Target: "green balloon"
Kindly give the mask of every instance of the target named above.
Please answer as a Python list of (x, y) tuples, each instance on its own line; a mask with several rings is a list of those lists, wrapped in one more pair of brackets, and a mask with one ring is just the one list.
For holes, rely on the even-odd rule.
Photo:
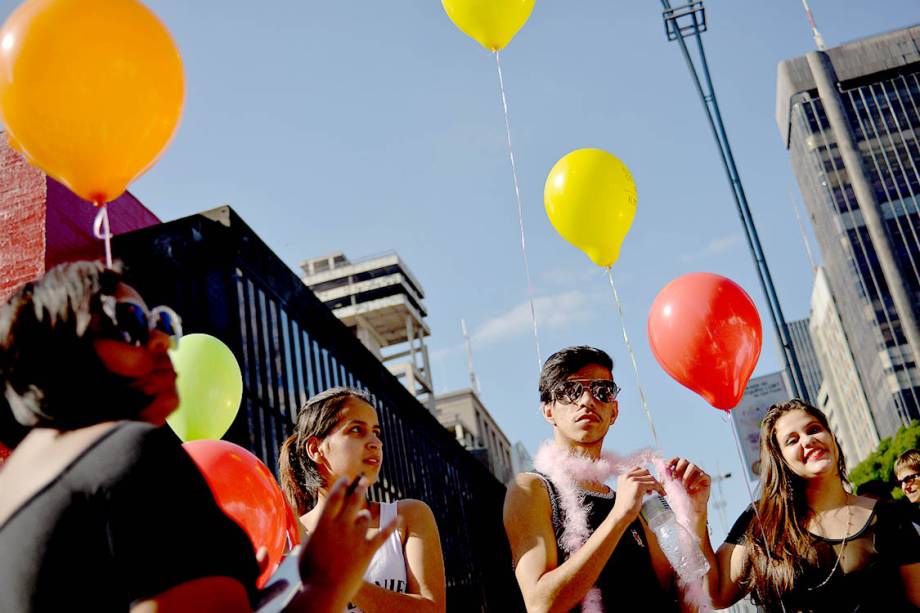
[(180, 338), (178, 349), (169, 352), (177, 375), (177, 386), (180, 402), (178, 408), (166, 421), (183, 442), (202, 439), (220, 439), (231, 425), (239, 409), (243, 389), (241, 371), (237, 361), (231, 350), (221, 340), (206, 334), (191, 334)]

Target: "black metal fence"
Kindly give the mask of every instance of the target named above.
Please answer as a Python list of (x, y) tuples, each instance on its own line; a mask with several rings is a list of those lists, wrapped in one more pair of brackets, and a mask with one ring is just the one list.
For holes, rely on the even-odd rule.
[(510, 555), (500, 519), (505, 488), (446, 431), (436, 420), (313, 294), (229, 206), (116, 237), (113, 252), (126, 263), (128, 278), (150, 304), (169, 304), (182, 315), (186, 332), (204, 332), (220, 338), (234, 351), (244, 375), (244, 399), (239, 413), (225, 438), (249, 448), (271, 468), (276, 468), (280, 444), (291, 431), (298, 409), (307, 398), (333, 385), (348, 385), (366, 389), (374, 400), (384, 435), (385, 457), (380, 480), (370, 495), (377, 500), (417, 498), (430, 504), (439, 526), (446, 567), (449, 611), (516, 611), (524, 608), (511, 568)]

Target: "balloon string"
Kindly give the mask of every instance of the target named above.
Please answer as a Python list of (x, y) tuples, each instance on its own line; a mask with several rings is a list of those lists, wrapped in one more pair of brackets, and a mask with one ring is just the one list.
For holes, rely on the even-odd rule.
[[(752, 489), (747, 475), (748, 469), (743, 455), (741, 443), (734, 423), (733, 414), (729, 414), (727, 422), (733, 438), (740, 463), (742, 467), (741, 475), (746, 487), (749, 497), (750, 502), (760, 530), (764, 545), (764, 550), (767, 556), (769, 564), (773, 566), (773, 560), (768, 543), (765, 531), (759, 513)], [(781, 601), (781, 607), (784, 613), (785, 613), (785, 608)]]
[(512, 171), (520, 231), (520, 240), (528, 291), (528, 296), (533, 328), (534, 339), (536, 351), (538, 374), (542, 368), (542, 357), (540, 348), (537, 321), (535, 311), (534, 294), (529, 265), (526, 243), (522, 201), (512, 142), (510, 119), (503, 80), (499, 51), (494, 51), (495, 55), (503, 107), (509, 156)]
[(96, 238), (104, 241), (105, 249), (105, 262), (107, 269), (112, 267), (111, 233), (108, 213), (107, 208), (107, 204), (104, 203), (100, 205), (97, 205), (99, 209), (93, 224), (93, 231)]
[(641, 382), (639, 372), (637, 361), (627, 331), (623, 309), (614, 281), (612, 273), (612, 265), (606, 268), (609, 282), (618, 311), (625, 343), (628, 352), (630, 356), (636, 378), (636, 382), (642, 405), (647, 418), (656, 449), (660, 449), (660, 445), (653, 419), (648, 404)]

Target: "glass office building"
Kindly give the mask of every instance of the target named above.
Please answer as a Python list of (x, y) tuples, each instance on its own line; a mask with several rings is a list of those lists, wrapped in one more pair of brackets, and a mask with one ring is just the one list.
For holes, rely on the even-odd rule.
[[(842, 319), (879, 435), (891, 436), (901, 424), (920, 417), (920, 377), (915, 356), (920, 348), (912, 344), (908, 317), (916, 320), (920, 307), (920, 230), (920, 113), (920, 25), (780, 62), (778, 73), (777, 121), (814, 227), (830, 286), (840, 308)], [(846, 148), (856, 152), (857, 163), (846, 156)], [(873, 234), (871, 215), (881, 220)], [(892, 289), (902, 288), (900, 304)]]

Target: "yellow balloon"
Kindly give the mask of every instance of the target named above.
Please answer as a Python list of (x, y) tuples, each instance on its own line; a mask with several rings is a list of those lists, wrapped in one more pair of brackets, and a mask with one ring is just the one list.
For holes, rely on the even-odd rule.
[(442, 0), (442, 4), (449, 17), (460, 30), (477, 41), (489, 51), (495, 52), (505, 47), (527, 21), (533, 9), (535, 0)]
[(14, 11), (0, 29), (0, 115), (16, 146), (29, 161), (85, 199), (100, 204), (118, 197), (128, 184), (152, 166), (174, 135), (184, 102), (184, 80), (181, 57), (170, 35), (158, 18), (138, 0), (28, 0)]
[(558, 161), (549, 173), (544, 190), (546, 212), (553, 226), (562, 237), (581, 250), (598, 266), (609, 267), (617, 261), (622, 243), (631, 226), (636, 212), (637, 196), (635, 184), (628, 168), (614, 155), (599, 149), (579, 149), (568, 154)]

